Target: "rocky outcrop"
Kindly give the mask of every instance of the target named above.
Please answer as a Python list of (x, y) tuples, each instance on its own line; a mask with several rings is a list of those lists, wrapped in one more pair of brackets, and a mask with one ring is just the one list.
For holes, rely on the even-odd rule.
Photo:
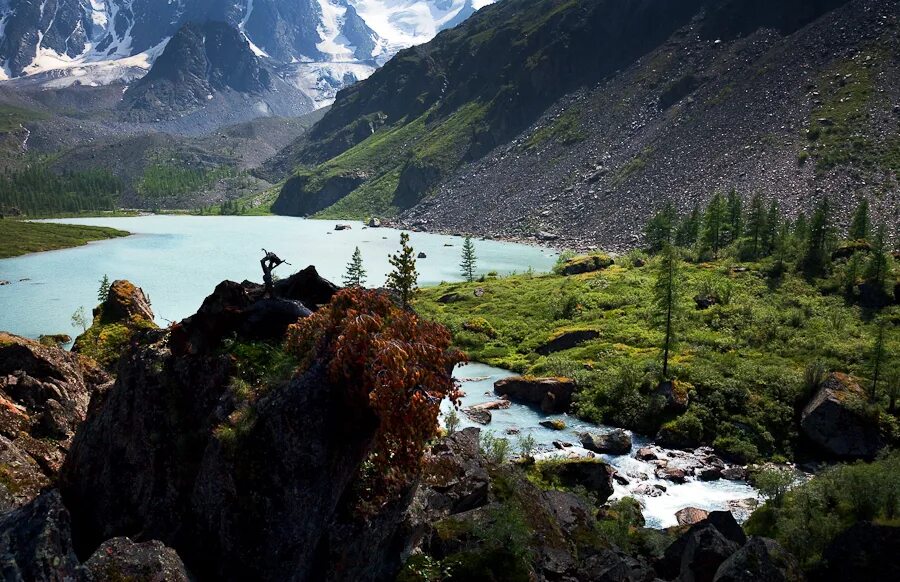
[(9, 582), (47, 582), (78, 581), (84, 579), (85, 573), (81, 567), (75, 553), (70, 530), (70, 517), (57, 491), (50, 491), (41, 495), (28, 504), (16, 510), (0, 516), (0, 577)]
[(107, 386), (110, 379), (96, 364), (87, 358), (30, 340), (0, 332), (0, 511), (12, 509), (30, 500), (55, 477), (62, 463), (76, 429), (84, 419), (92, 395)]
[(607, 433), (603, 434), (589, 433), (585, 432), (580, 435), (581, 446), (586, 449), (594, 452), (604, 454), (619, 455), (630, 454), (632, 446), (632, 440), (630, 435), (622, 429), (615, 429)]
[(153, 321), (154, 315), (148, 298), (141, 288), (126, 280), (116, 280), (111, 283), (106, 299), (99, 307), (100, 312), (107, 318), (114, 320), (129, 320), (140, 319)]
[(186, 353), (195, 354), (204, 352), (228, 335), (235, 335), (246, 339), (261, 340), (281, 338), (289, 325), (306, 316), (319, 306), (328, 303), (339, 287), (319, 276), (315, 268), (311, 266), (275, 283), (275, 297), (266, 298), (264, 286), (247, 281), (240, 283), (225, 280), (206, 298), (197, 313), (173, 326), (169, 346), (178, 354)]
[(174, 550), (155, 540), (140, 543), (136, 543), (126, 537), (120, 537), (105, 541), (83, 565), (94, 582), (142, 581), (153, 582), (189, 582), (191, 579), (180, 558)]
[(494, 385), (494, 393), (507, 399), (538, 407), (545, 413), (552, 414), (567, 412), (571, 404), (575, 386), (574, 380), (566, 378), (539, 378), (523, 376), (516, 376), (498, 380)]
[(862, 387), (852, 378), (842, 373), (835, 372), (829, 375), (802, 412), (801, 425), (804, 435), (824, 452), (834, 457), (845, 459), (862, 458), (873, 458), (884, 445), (877, 423), (863, 412), (868, 397)]
[(141, 288), (126, 280), (116, 280), (110, 286), (105, 300), (93, 310), (93, 320), (91, 326), (75, 340), (72, 351), (87, 355), (108, 369), (113, 370), (118, 359), (135, 336), (141, 331), (155, 328), (154, 315), (148, 298)]
[[(239, 355), (229, 353), (222, 341), (225, 336), (259, 337), (260, 327), (270, 332), (276, 328), (248, 323), (256, 307), (271, 302), (255, 284), (222, 283), (196, 314), (168, 330), (150, 332), (123, 357), (115, 385), (91, 402), (90, 418), (79, 430), (60, 476), (60, 490), (72, 514), (74, 535), (80, 554), (87, 555), (106, 539), (128, 535), (138, 543), (156, 539), (173, 548), (198, 578), (230, 580), (278, 580), (381, 579), (399, 567), (398, 531), (408, 499), (398, 499), (360, 521), (356, 508), (359, 470), (370, 451), (378, 424), (375, 413), (354, 386), (330, 382), (326, 361), (315, 361), (290, 380), (270, 380), (251, 402), (231, 388), (241, 360)], [(315, 298), (331, 287), (318, 279), (313, 268), (306, 273), (310, 288), (302, 286), (300, 277), (286, 280), (279, 288), (293, 297), (278, 296), (280, 301), (296, 301), (294, 297)], [(284, 338), (269, 335), (266, 339), (275, 343)]]
[[(774, 540), (760, 537), (751, 537), (747, 543), (721, 564), (716, 572), (713, 582), (799, 582), (806, 579), (796, 559)], [(849, 576), (846, 580), (854, 579)]]

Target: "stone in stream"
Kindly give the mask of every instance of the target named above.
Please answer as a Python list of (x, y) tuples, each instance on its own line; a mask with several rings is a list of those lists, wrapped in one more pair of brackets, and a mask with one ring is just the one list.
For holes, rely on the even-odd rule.
[(636, 453), (636, 458), (643, 461), (650, 461), (655, 460), (658, 458), (655, 451), (649, 447), (641, 447)]
[(550, 419), (546, 420), (539, 421), (539, 425), (545, 428), (558, 431), (565, 430), (566, 426), (564, 421), (557, 419)]
[(665, 479), (677, 483), (684, 483), (686, 480), (686, 473), (684, 469), (673, 467), (661, 467), (656, 470), (657, 478)]
[(632, 440), (630, 435), (625, 431), (621, 429), (616, 429), (604, 434), (596, 434), (584, 432), (579, 435), (582, 447), (588, 450), (602, 454), (621, 455), (627, 454), (631, 451), (632, 445)]
[(508, 399), (539, 407), (544, 412), (548, 414), (567, 413), (571, 403), (575, 385), (574, 381), (568, 378), (540, 378), (517, 376), (513, 376), (496, 381), (494, 385), (494, 393)]
[(489, 409), (469, 407), (462, 410), (463, 413), (471, 420), (479, 424), (486, 425), (490, 423), (492, 419), (492, 415)]

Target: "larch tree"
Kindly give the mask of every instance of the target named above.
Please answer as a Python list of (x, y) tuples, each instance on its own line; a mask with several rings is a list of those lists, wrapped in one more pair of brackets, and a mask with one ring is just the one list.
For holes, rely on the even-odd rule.
[(475, 278), (475, 272), (477, 261), (477, 257), (475, 251), (475, 247), (471, 237), (466, 236), (463, 244), (461, 261), (460, 266), (462, 275), (467, 282), (473, 282)]
[(705, 248), (712, 251), (714, 258), (717, 258), (723, 242), (723, 230), (725, 229), (726, 209), (724, 201), (720, 193), (715, 193), (707, 208), (704, 222), (703, 243)]
[(677, 250), (674, 246), (667, 244), (659, 254), (656, 269), (656, 280), (654, 286), (654, 297), (655, 319), (664, 336), (662, 351), (663, 366), (662, 371), (662, 380), (666, 381), (668, 377), (668, 367), (670, 354), (675, 340), (677, 316), (679, 309), (680, 257)]
[(417, 287), (418, 274), (416, 270), (414, 250), (409, 243), (409, 235), (401, 232), (401, 248), (400, 252), (389, 257), (389, 261), (393, 268), (387, 279), (386, 287), (398, 294), (404, 307), (408, 307)]
[(869, 214), (869, 207), (868, 198), (862, 197), (853, 215), (847, 237), (851, 240), (868, 240), (871, 229)]
[(359, 247), (356, 247), (347, 266), (343, 281), (345, 287), (360, 287), (364, 286), (366, 279), (366, 272), (363, 266), (363, 261)]

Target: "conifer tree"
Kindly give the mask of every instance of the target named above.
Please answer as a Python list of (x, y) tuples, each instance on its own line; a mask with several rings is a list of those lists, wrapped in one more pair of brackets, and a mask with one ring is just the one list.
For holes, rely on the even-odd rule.
[(365, 284), (366, 278), (366, 272), (364, 268), (361, 253), (358, 245), (354, 251), (346, 269), (343, 279), (344, 286), (349, 287), (361, 287)]
[(470, 236), (466, 236), (464, 242), (462, 249), (462, 255), (460, 267), (462, 275), (467, 282), (473, 282), (475, 278), (475, 273), (477, 257), (476, 257), (474, 244)]
[(878, 383), (880, 379), (882, 365), (886, 354), (885, 343), (886, 318), (882, 315), (879, 319), (871, 355), (872, 373), (872, 382), (869, 397), (872, 402), (876, 401)]
[(764, 238), (766, 234), (766, 216), (761, 196), (758, 193), (753, 196), (747, 219), (747, 228), (748, 246), (752, 260), (759, 258), (762, 250)]
[(728, 193), (727, 204), (727, 216), (728, 242), (736, 242), (742, 235), (743, 226), (742, 205), (742, 198), (734, 188)]
[(110, 283), (108, 275), (104, 274), (99, 283), (100, 285), (98, 291), (98, 302), (103, 303), (107, 300), (109, 293), (110, 287)]
[(660, 211), (655, 214), (645, 227), (645, 239), (648, 252), (655, 253), (660, 251), (664, 245), (672, 242), (677, 214), (675, 209), (671, 202), (667, 202)]
[(723, 230), (725, 227), (725, 217), (726, 211), (725, 204), (720, 193), (715, 193), (707, 208), (704, 224), (703, 243), (705, 248), (712, 251), (714, 257), (718, 259), (718, 254), (723, 242)]
[(401, 232), (401, 248), (400, 252), (389, 257), (389, 261), (394, 269), (388, 276), (386, 284), (387, 288), (399, 294), (403, 307), (408, 307), (413, 295), (417, 288), (417, 281), (418, 273), (416, 272), (414, 250), (409, 244), (409, 235)]
[(871, 252), (865, 275), (866, 282), (875, 287), (875, 289), (883, 293), (889, 264), (886, 249), (886, 228), (883, 222), (878, 227), (873, 238)]
[(809, 233), (807, 237), (804, 255), (801, 261), (801, 268), (808, 278), (819, 277), (825, 274), (829, 265), (829, 247), (832, 228), (830, 202), (828, 198), (824, 197), (817, 206), (809, 225)]
[(668, 380), (668, 367), (670, 352), (675, 339), (676, 331), (676, 321), (679, 305), (680, 259), (676, 248), (666, 243), (659, 255), (659, 261), (656, 268), (656, 279), (654, 287), (654, 296), (655, 318), (664, 335), (662, 350), (663, 365), (662, 374), (662, 381)]
[(777, 201), (773, 200), (770, 204), (765, 220), (762, 241), (762, 256), (770, 256), (775, 250), (776, 239), (779, 234), (779, 225), (781, 221), (780, 210)]
[(862, 197), (853, 215), (848, 234), (849, 240), (868, 240), (871, 229), (869, 214), (869, 209), (868, 198)]
[(700, 230), (701, 222), (701, 215), (699, 207), (695, 205), (690, 213), (683, 218), (679, 224), (675, 236), (675, 244), (681, 247), (693, 247), (697, 242)]

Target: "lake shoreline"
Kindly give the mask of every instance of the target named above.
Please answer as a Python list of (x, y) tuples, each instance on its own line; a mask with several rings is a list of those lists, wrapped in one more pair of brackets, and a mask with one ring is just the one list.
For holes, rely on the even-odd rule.
[(47, 223), (3, 218), (0, 222), (0, 259), (6, 259), (83, 246), (93, 242), (126, 237), (133, 234), (127, 231), (105, 227), (58, 223)]

